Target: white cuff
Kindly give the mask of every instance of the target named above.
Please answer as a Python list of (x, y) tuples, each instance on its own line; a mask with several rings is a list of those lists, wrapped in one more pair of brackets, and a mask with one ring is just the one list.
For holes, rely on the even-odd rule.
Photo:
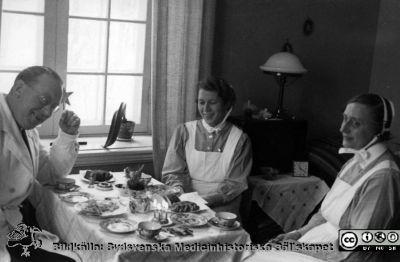
[(79, 136), (79, 133), (75, 135), (71, 135), (66, 133), (60, 129), (59, 128), (58, 136), (58, 140), (62, 143), (68, 143), (76, 141), (76, 140)]

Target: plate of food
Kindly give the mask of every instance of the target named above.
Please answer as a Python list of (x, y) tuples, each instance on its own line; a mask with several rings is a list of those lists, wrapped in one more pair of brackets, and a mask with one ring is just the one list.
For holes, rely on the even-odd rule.
[(111, 183), (109, 182), (100, 182), (96, 184), (96, 188), (100, 190), (107, 191), (113, 190), (113, 187)]
[(112, 218), (101, 222), (100, 225), (102, 228), (109, 232), (119, 234), (123, 234), (135, 232), (137, 228), (138, 223), (135, 221), (124, 218)]
[(127, 212), (127, 208), (120, 205), (117, 201), (113, 200), (89, 200), (89, 201), (81, 203), (76, 203), (75, 208), (80, 214), (92, 217), (102, 218), (106, 218), (118, 216), (125, 214)]
[(186, 226), (180, 225), (179, 226), (167, 227), (163, 228), (162, 230), (167, 232), (175, 236), (181, 236), (179, 237), (186, 236), (193, 236), (193, 230)]
[(93, 177), (94, 183), (107, 182), (114, 182), (115, 180), (111, 172), (103, 170), (87, 170), (83, 175), (81, 179), (85, 182), (88, 183), (90, 182), (92, 175)]
[(176, 224), (179, 224), (184, 225), (190, 227), (200, 227), (206, 225), (208, 222), (207, 218), (203, 216), (198, 214), (188, 213), (172, 213), (170, 217), (172, 221)]
[(91, 194), (84, 192), (67, 192), (69, 193), (60, 194), (59, 197), (62, 200), (68, 203), (74, 204), (78, 203), (82, 203), (90, 200), (94, 198), (93, 197)]
[(171, 205), (170, 210), (171, 211), (177, 213), (194, 212), (198, 212), (200, 211), (200, 207), (196, 203), (189, 201), (179, 201), (181, 202), (176, 202)]

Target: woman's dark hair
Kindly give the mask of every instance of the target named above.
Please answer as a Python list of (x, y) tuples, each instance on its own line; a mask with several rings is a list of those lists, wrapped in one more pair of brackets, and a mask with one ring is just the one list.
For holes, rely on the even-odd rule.
[(230, 84), (225, 80), (224, 79), (211, 76), (209, 76), (204, 80), (199, 82), (198, 85), (198, 91), (201, 89), (209, 91), (217, 92), (218, 96), (223, 100), (224, 105), (227, 105), (228, 107), (229, 108), (234, 106), (236, 102), (236, 96), (234, 90)]
[[(346, 104), (357, 103), (362, 104), (366, 106), (370, 109), (370, 115), (375, 129), (375, 133), (379, 135), (378, 138), (383, 141), (391, 139), (391, 134), (389, 129), (391, 124), (394, 113), (391, 106), (390, 102), (385, 98), (376, 94), (362, 94), (354, 97), (349, 100)], [(386, 109), (387, 115), (386, 120), (384, 119), (385, 111)]]

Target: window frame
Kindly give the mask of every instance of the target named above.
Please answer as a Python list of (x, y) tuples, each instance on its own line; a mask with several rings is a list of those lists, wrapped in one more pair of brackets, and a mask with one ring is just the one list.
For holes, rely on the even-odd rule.
[[(67, 71), (68, 35), (69, 0), (44, 0), (44, 31), (43, 54), (43, 65), (50, 67), (59, 73), (64, 82), (64, 87), (69, 85), (66, 81)], [(146, 25), (144, 62), (143, 75), (142, 98), (141, 123), (135, 125), (135, 134), (151, 134), (150, 115), (151, 106), (150, 105), (151, 99), (150, 95), (151, 65), (151, 56), (152, 4), (152, 0), (147, 0), (147, 17), (146, 22), (140, 22)], [(63, 110), (60, 110), (55, 113), (38, 128), (41, 137), (55, 137), (58, 132), (58, 121)], [(104, 125), (80, 126), (80, 136), (103, 136), (108, 134), (110, 124)], [(3, 0), (0, 0), (0, 5), (1, 9), (0, 16), (0, 24), (3, 10)], [(16, 70), (0, 70), (0, 72), (7, 72), (16, 73), (20, 71)], [(22, 13), (33, 14), (29, 12), (14, 12), (17, 13)], [(112, 0), (108, 0), (109, 7)], [(103, 19), (94, 19), (97, 20), (105, 20)]]

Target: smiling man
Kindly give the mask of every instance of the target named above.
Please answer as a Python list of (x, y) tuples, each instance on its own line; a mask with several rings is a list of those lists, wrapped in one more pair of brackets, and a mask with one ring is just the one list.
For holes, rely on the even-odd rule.
[[(67, 110), (63, 112), (59, 122), (60, 130), (57, 138), (54, 142), (49, 153), (40, 144), (39, 134), (35, 127), (42, 123), (58, 110), (62, 94), (62, 81), (58, 74), (50, 68), (41, 66), (32, 66), (19, 73), (8, 95), (0, 94), (0, 227), (0, 261), (10, 261), (10, 256), (6, 248), (7, 240), (7, 234), (23, 220), (19, 206), (30, 194), (36, 180), (43, 184), (48, 183), (53, 184), (57, 178), (67, 175), (72, 168), (77, 156), (79, 147), (76, 140), (80, 123), (79, 117), (72, 112)], [(58, 255), (35, 249), (28, 261), (69, 261)], [(23, 259), (19, 254), (13, 254), (18, 259)]]

